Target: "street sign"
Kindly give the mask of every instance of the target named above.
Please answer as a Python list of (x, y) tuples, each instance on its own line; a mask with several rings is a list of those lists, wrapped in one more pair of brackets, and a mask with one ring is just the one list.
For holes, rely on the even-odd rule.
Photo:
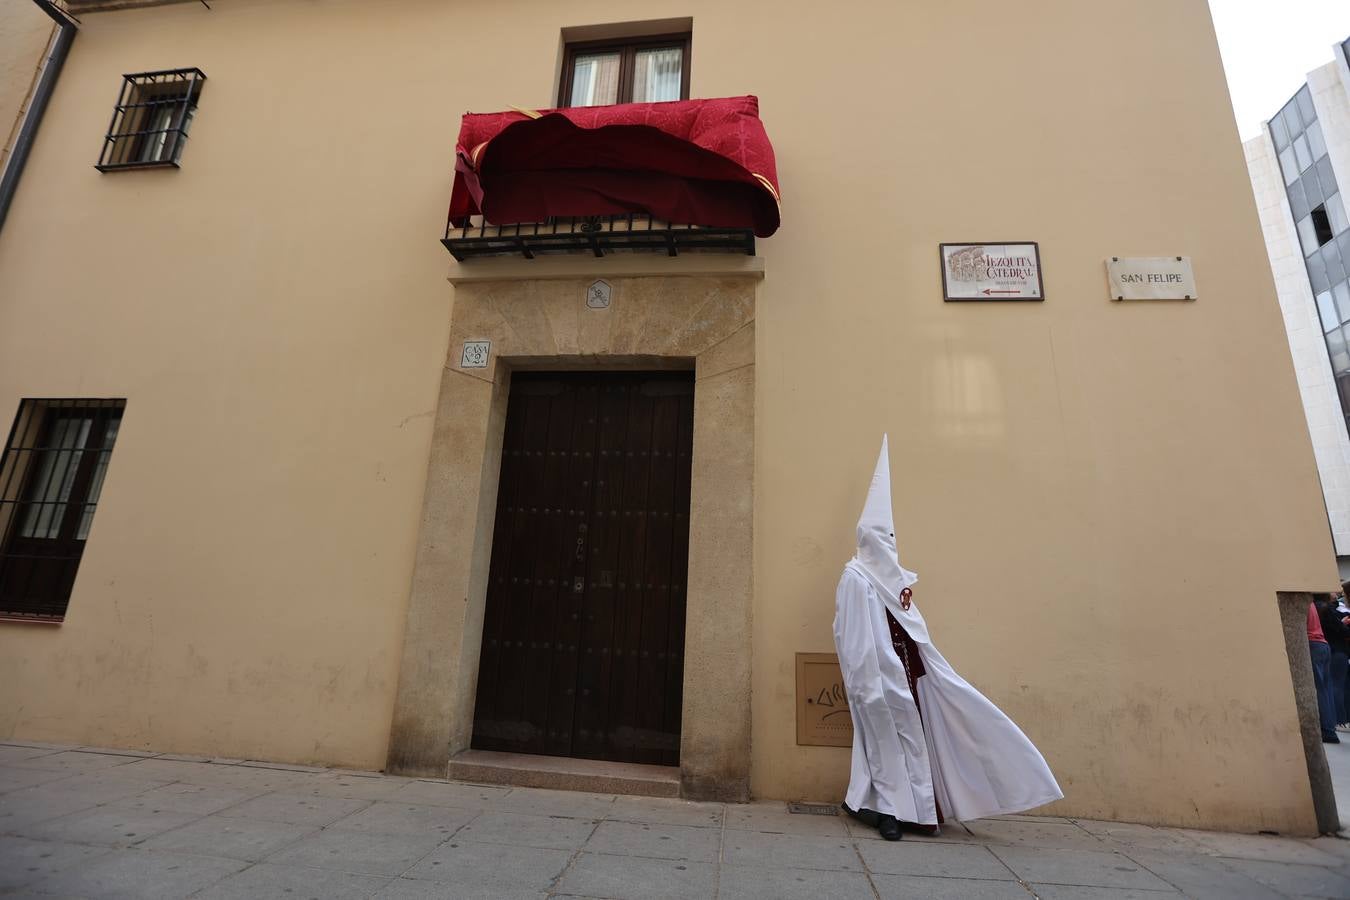
[(1013, 243), (940, 243), (944, 297), (945, 301), (1044, 300), (1038, 243), (1034, 242)]
[(1165, 257), (1140, 257), (1132, 258), (1112, 257), (1106, 261), (1111, 300), (1196, 300), (1198, 295), (1191, 259), (1183, 256)]

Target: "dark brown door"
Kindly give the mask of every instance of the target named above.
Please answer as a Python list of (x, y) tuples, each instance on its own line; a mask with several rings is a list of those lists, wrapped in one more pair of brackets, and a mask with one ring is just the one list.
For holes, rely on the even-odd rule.
[(613, 374), (583, 373), (517, 373), (512, 376), (493, 542), (473, 736), (474, 748), (669, 765), (678, 765), (681, 708), (693, 412), (693, 373)]

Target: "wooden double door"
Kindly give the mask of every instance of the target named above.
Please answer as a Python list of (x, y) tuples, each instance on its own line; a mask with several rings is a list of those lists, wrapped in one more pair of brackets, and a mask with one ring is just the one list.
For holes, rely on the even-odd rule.
[(482, 749), (669, 765), (678, 765), (683, 673), (693, 413), (693, 372), (671, 373), (514, 373), (510, 390), (488, 586), (472, 746)]

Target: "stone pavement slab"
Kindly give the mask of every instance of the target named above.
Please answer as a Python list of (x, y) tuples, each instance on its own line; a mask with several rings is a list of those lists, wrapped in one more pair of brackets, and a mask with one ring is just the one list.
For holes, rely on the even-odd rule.
[(219, 881), (201, 892), (192, 895), (193, 900), (365, 900), (391, 883), (391, 878), (270, 864), (260, 864)]
[(1172, 886), (1125, 855), (1111, 852), (1075, 850), (1056, 850), (1028, 847), (995, 846), (990, 848), (1022, 881), (1030, 883), (1141, 889), (1170, 892)]
[(1275, 900), (1281, 895), (1233, 870), (1225, 860), (1207, 856), (1169, 854), (1152, 851), (1134, 851), (1128, 856), (1194, 900)]
[(481, 844), (456, 839), (441, 845), (405, 873), (404, 878), (453, 883), (466, 893), (513, 892), (531, 894), (546, 892), (562, 873), (574, 855), (573, 851), (533, 848), (501, 844)]
[(687, 826), (605, 821), (600, 824), (585, 845), (585, 850), (589, 852), (641, 857), (712, 862), (717, 860), (721, 835), (717, 829)]
[(160, 833), (191, 823), (199, 817), (194, 814), (173, 812), (116, 805), (105, 805), (63, 816), (34, 826), (27, 831), (28, 835), (37, 839), (73, 843), (119, 846), (130, 846)]
[(391, 834), (406, 834), (421, 835), (438, 834), (448, 838), (479, 815), (477, 811), (448, 807), (406, 804), (387, 802), (376, 802), (333, 823), (334, 827), (342, 830), (367, 831)]
[(1321, 897), (1342, 900), (1350, 897), (1350, 878), (1345, 873), (1314, 865), (1305, 865), (1244, 859), (1227, 861), (1231, 868), (1253, 880), (1283, 894), (1304, 897)]
[(140, 846), (147, 850), (163, 850), (205, 856), (216, 856), (251, 861), (257, 861), (315, 832), (314, 827), (270, 821), (229, 818), (216, 815), (208, 817), (149, 839)]
[(595, 820), (492, 812), (485, 812), (463, 828), (459, 835), (468, 840), (485, 843), (499, 843), (534, 847), (542, 849), (578, 849), (585, 843), (599, 823)]
[(716, 867), (710, 863), (582, 853), (564, 874), (556, 890), (557, 894), (610, 898), (617, 900), (698, 900), (714, 896)]
[(876, 875), (872, 879), (881, 900), (1033, 900), (1033, 895), (1024, 887), (1016, 882), (968, 879), (962, 878), (942, 878), (889, 875)]
[(35, 883), (32, 887), (39, 893), (78, 897), (113, 898), (118, 900), (175, 900), (185, 897), (247, 867), (248, 863), (234, 860), (151, 853), (136, 848), (112, 851), (85, 864), (77, 865)]
[(396, 835), (328, 829), (312, 835), (269, 857), (267, 861), (283, 864), (331, 869), (353, 874), (398, 875), (406, 871), (443, 841), (442, 835)]
[(736, 865), (767, 868), (779, 867), (834, 870), (862, 870), (861, 861), (850, 840), (840, 837), (825, 837), (740, 831), (727, 828), (724, 834), (722, 857), (724, 862)]
[(65, 870), (78, 868), (89, 863), (92, 859), (109, 852), (108, 848), (77, 845), (15, 837), (0, 837), (0, 892), (14, 890)]
[(899, 842), (871, 841), (859, 844), (858, 850), (869, 871), (874, 873), (1003, 880), (1015, 880), (1012, 871), (986, 847), (975, 845), (924, 843), (903, 840)]
[(1276, 900), (1294, 897), (1350, 897), (1350, 840), (1226, 834), (1052, 817), (1002, 817), (968, 824), (949, 822), (935, 838), (909, 834), (899, 843), (882, 842), (875, 831), (843, 816), (792, 815), (782, 803), (723, 804), (504, 787), (225, 760), (0, 742), (0, 894), (37, 898), (176, 897), (209, 898), (523, 898), (685, 898), (816, 900), (885, 898), (1152, 900), (1180, 896), (1209, 900)]
[(270, 793), (235, 805), (221, 812), (221, 816), (258, 819), (302, 825), (324, 826), (369, 806), (370, 801), (286, 793)]
[(721, 866), (718, 900), (827, 900), (874, 900), (875, 896), (867, 875), (860, 872), (833, 872), (787, 868), (769, 869), (728, 865)]

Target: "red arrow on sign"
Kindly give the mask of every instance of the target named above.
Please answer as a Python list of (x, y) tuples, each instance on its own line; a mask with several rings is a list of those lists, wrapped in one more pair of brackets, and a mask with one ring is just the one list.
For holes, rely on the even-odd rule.
[(986, 289), (982, 292), (986, 295), (995, 294), (1020, 294), (1021, 290), (1004, 290)]

